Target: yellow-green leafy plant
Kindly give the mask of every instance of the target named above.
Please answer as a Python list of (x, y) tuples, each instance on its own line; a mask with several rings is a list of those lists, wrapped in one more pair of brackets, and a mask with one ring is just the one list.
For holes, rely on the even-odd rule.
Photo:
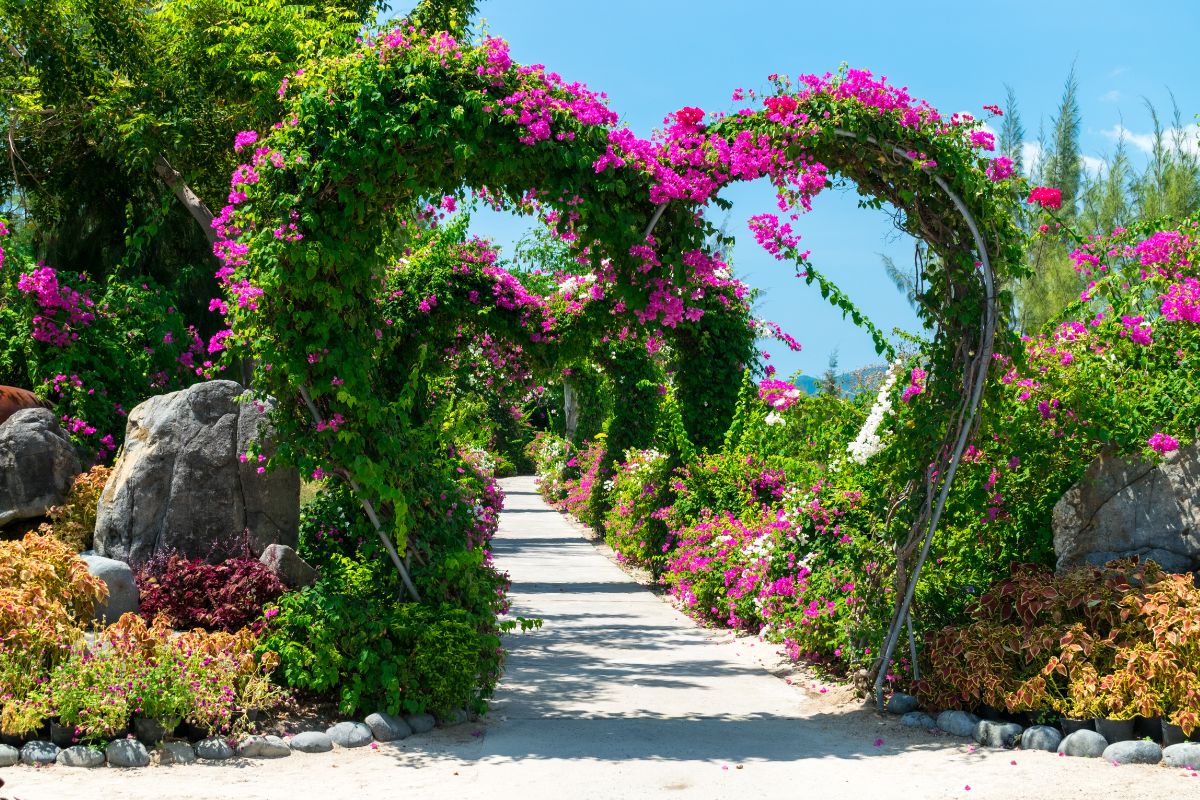
[(88, 550), (92, 545), (99, 499), (112, 471), (110, 467), (98, 464), (74, 479), (63, 505), (53, 507), (46, 513), (51, 522), (40, 527), (37, 532), (51, 535), (71, 545), (78, 551)]

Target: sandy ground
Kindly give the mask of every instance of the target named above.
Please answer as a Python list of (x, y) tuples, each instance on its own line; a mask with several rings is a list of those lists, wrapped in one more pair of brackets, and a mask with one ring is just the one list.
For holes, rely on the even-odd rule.
[(700, 628), (629, 577), (569, 523), (541, 503), (528, 477), (505, 481), (509, 501), (496, 542), (497, 563), (512, 574), (514, 614), (543, 618), (543, 630), (510, 637), (507, 671), (488, 718), (388, 745), (268, 761), (250, 760), (132, 770), (11, 767), (0, 770), (0, 798), (106, 798), (160, 800), (175, 798), (523, 798), (633, 798), (659, 795), (688, 798), (951, 798), (1200, 798), (1200, 776), (1160, 766), (1113, 766), (1101, 760), (1064, 758), (1051, 753), (981, 750), (965, 740), (907, 729), (865, 707), (843, 687), (827, 685), (786, 663), (768, 644)]

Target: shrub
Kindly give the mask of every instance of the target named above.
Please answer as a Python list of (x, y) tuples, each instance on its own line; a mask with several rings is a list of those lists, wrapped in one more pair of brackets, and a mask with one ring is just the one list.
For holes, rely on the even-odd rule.
[(82, 636), (81, 626), (91, 622), (95, 604), (107, 598), (107, 588), (103, 581), (90, 575), (86, 565), (71, 546), (54, 537), (31, 532), (20, 541), (0, 543), (0, 645), (9, 648), (21, 648), (29, 652), (43, 652), (50, 663), (54, 661)]
[(603, 528), (606, 541), (621, 559), (647, 565), (657, 572), (663, 567), (668, 533), (663, 510), (670, 502), (673, 459), (658, 450), (626, 450), (624, 461), (615, 466), (614, 475), (607, 487), (608, 501), (613, 505), (603, 518)]
[(1057, 576), (1045, 568), (1029, 565), (1014, 568), (1012, 577), (994, 583), (970, 610), (971, 621), (964, 625), (950, 626), (928, 636), (925, 677), (915, 685), (919, 694), (935, 707), (984, 704), (1013, 711), (1053, 710), (1074, 718), (1105, 717), (1125, 719), (1163, 714), (1189, 731), (1200, 728), (1200, 631), (1195, 623), (1200, 616), (1200, 591), (1188, 575), (1167, 575), (1154, 565), (1117, 561), (1103, 569), (1079, 568)]
[(266, 605), (277, 600), (287, 589), (269, 568), (258, 560), (247, 558), (232, 559), (219, 564), (209, 564), (197, 559), (191, 560), (173, 556), (150, 561), (139, 570), (137, 579), (140, 595), (139, 614), (151, 620), (162, 614), (171, 626), (185, 629), (197, 627), (212, 631), (236, 631), (260, 618)]
[[(478, 708), (494, 686), (499, 670), (499, 636), (494, 632), (480, 632), (477, 619), (462, 608), (399, 602), (391, 581), (378, 571), (390, 569), (382, 564), (374, 567), (334, 554), (322, 579), (315, 585), (280, 599), (278, 616), (270, 622), (262, 646), (279, 652), (279, 675), (290, 687), (335, 698), (342, 713), (351, 714), (370, 709), (385, 709), (390, 713), (430, 711), (442, 713), (458, 707)], [(435, 593), (427, 583), (421, 587), (428, 602), (446, 596), (450, 592)]]
[(40, 533), (52, 535), (71, 545), (78, 551), (91, 549), (96, 522), (99, 499), (112, 471), (109, 467), (98, 464), (86, 472), (74, 477), (64, 505), (52, 507), (46, 514), (52, 522), (39, 528)]
[(603, 467), (607, 459), (607, 449), (604, 434), (599, 434), (597, 439), (578, 451), (565, 464), (576, 472), (578, 477), (569, 478), (564, 481), (563, 485), (566, 495), (560, 504), (561, 508), (574, 516), (584, 524), (598, 530), (602, 530), (603, 515), (606, 509), (606, 493), (604, 483), (607, 478), (603, 473)]
[(538, 432), (525, 450), (536, 468), (539, 490), (545, 500), (552, 506), (556, 506), (567, 497), (567, 483), (573, 471), (568, 462), (572, 460), (572, 444), (564, 438), (550, 432)]
[(77, 739), (99, 742), (122, 734), (132, 715), (162, 720), (186, 719), (214, 734), (231, 732), (249, 724), (240, 712), (250, 709), (266, 710), (278, 703), (283, 693), (270, 682), (269, 675), (279, 661), (272, 652), (262, 650), (254, 633), (244, 629), (235, 634), (192, 631), (177, 635), (162, 616), (151, 625), (132, 613), (99, 634), (95, 648), (79, 647), (48, 676), (48, 710), (59, 717), (59, 724), (74, 727)]

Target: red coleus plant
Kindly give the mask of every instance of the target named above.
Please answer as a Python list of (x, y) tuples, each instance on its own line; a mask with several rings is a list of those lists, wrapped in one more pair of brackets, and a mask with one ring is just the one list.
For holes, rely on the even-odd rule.
[(162, 613), (168, 618), (172, 627), (179, 629), (203, 628), (207, 630), (234, 632), (260, 619), (265, 605), (276, 600), (286, 591), (286, 587), (268, 567), (259, 561), (251, 558), (237, 558), (216, 564), (170, 556), (150, 561), (140, 569), (137, 581), (140, 593), (140, 614), (149, 621)]

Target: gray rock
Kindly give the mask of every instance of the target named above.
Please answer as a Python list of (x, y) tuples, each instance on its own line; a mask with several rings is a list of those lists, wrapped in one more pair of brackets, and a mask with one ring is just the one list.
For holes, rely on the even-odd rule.
[(470, 720), (471, 716), (469, 712), (464, 709), (454, 709), (439, 718), (438, 723), (443, 727), (453, 727), (464, 724)]
[(125, 613), (134, 613), (138, 610), (139, 594), (132, 570), (127, 563), (92, 554), (82, 556), (90, 574), (104, 581), (109, 591), (107, 600), (96, 605), (94, 614), (96, 621), (103, 623), (114, 623)]
[(1000, 722), (988, 720), (980, 720), (975, 726), (973, 733), (974, 740), (983, 746), (994, 748), (1012, 748), (1022, 735), (1023, 729), (1019, 724), (1008, 722)]
[(198, 758), (208, 760), (226, 760), (232, 758), (235, 753), (233, 749), (226, 740), (219, 737), (208, 737), (195, 744), (195, 750)]
[(161, 742), (154, 752), (160, 765), (169, 765), (173, 764), (186, 765), (195, 763), (197, 759), (197, 753), (190, 743), (179, 741)]
[(1057, 752), (1058, 747), (1064, 735), (1056, 728), (1044, 725), (1035, 725), (1025, 730), (1021, 737), (1020, 745), (1023, 750), (1039, 750), (1051, 752)]
[(110, 742), (105, 750), (105, 754), (109, 765), (115, 767), (139, 768), (149, 766), (151, 759), (146, 747), (139, 741), (135, 739), (118, 739)]
[(981, 721), (979, 717), (971, 713), (958, 710), (950, 710), (939, 713), (936, 722), (938, 728), (953, 735), (963, 737), (972, 737), (977, 723)]
[(12, 766), (18, 763), (20, 759), (20, 751), (10, 745), (0, 744), (0, 767), (5, 767)]
[(300, 557), (293, 548), (282, 544), (269, 544), (260, 557), (261, 562), (269, 567), (274, 574), (289, 588), (296, 589), (311, 585), (317, 581), (318, 575), (317, 570), (311, 566)]
[(361, 722), (340, 722), (329, 728), (326, 732), (330, 739), (339, 746), (349, 748), (365, 746), (373, 741), (373, 736), (371, 728)]
[[(277, 470), (259, 476), (257, 464), (238, 460), (258, 437), (269, 438), (265, 417), (274, 402), (239, 402), (243, 387), (231, 381), (211, 381), (144, 401), (129, 413), (124, 449), (98, 503), (95, 549), (100, 555), (128, 562), (142, 561), (157, 553), (174, 552), (184, 557), (219, 561), (237, 552), (231, 549), (239, 531), (248, 530), (251, 549), (257, 557), (271, 543), (296, 544), (299, 518), (299, 476), (295, 470)], [(272, 453), (268, 439), (264, 453)]]
[(0, 527), (19, 520), (40, 518), (53, 506), (62, 504), (75, 476), (82, 472), (80, 461), (67, 433), (60, 427), (53, 412), (45, 408), (28, 408), (16, 412), (0, 425)]
[(328, 734), (317, 731), (301, 732), (290, 739), (289, 744), (292, 750), (305, 753), (319, 753), (328, 752), (333, 749), (333, 742)]
[(1097, 758), (1102, 756), (1108, 744), (1104, 737), (1095, 731), (1087, 730), (1080, 730), (1072, 733), (1063, 738), (1056, 751), (1067, 756)]
[(933, 717), (924, 712), (918, 711), (912, 711), (901, 716), (899, 720), (900, 724), (910, 727), (925, 729), (931, 729), (936, 726), (936, 722)]
[(406, 738), (413, 732), (409, 725), (401, 718), (382, 712), (377, 712), (366, 717), (365, 723), (370, 729), (375, 739), (383, 743)]
[(24, 744), (20, 752), (20, 762), (28, 765), (43, 765), (55, 763), (61, 750), (58, 746), (48, 741), (33, 740)]
[(1194, 770), (1200, 768), (1200, 743), (1185, 742), (1165, 747), (1162, 752), (1163, 761), (1167, 766)]
[(257, 758), (277, 758), (290, 756), (292, 751), (290, 747), (280, 737), (272, 735), (255, 735), (247, 737), (237, 745), (237, 754), (242, 757)]
[(105, 755), (102, 751), (84, 745), (75, 745), (62, 750), (58, 755), (57, 762), (61, 766), (81, 768), (96, 768), (104, 766), (106, 760)]
[(1089, 466), (1080, 482), (1068, 490), (1055, 506), (1053, 512), (1054, 545), (1060, 570), (1083, 564), (1102, 565), (1112, 559), (1133, 556), (1154, 561), (1169, 572), (1187, 572), (1200, 568), (1200, 441), (1167, 455), (1157, 465), (1136, 457), (1123, 459), (1106, 452)]
[(432, 715), (428, 714), (416, 714), (414, 715), (405, 715), (404, 720), (409, 726), (413, 733), (419, 734), (431, 731), (436, 726), (436, 721)]
[(918, 710), (920, 706), (919, 701), (914, 696), (907, 694), (898, 692), (893, 694), (886, 704), (886, 711), (891, 714), (902, 715)]
[(1102, 755), (1105, 760), (1118, 764), (1157, 764), (1162, 760), (1163, 748), (1153, 741), (1137, 740), (1129, 740), (1114, 743), (1107, 746)]

